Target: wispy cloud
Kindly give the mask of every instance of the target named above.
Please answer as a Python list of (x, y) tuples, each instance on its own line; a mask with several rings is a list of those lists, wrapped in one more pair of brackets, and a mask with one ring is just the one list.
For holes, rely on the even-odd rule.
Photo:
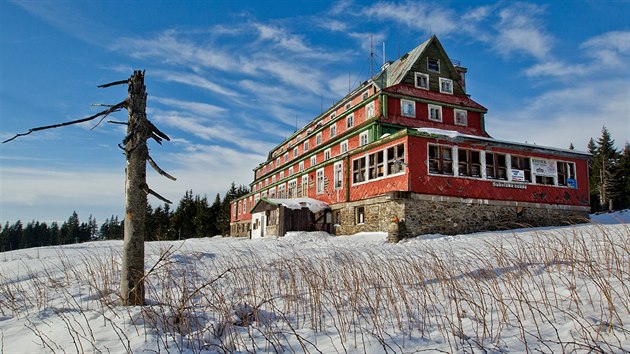
[(497, 33), (493, 41), (493, 47), (495, 51), (505, 56), (517, 54), (523, 54), (532, 56), (539, 60), (544, 59), (548, 54), (553, 42), (553, 37), (545, 32), (543, 22), (538, 18), (544, 13), (545, 7), (540, 5), (521, 3), (515, 3), (507, 7), (500, 9), (498, 13), (499, 22), (495, 26)]
[(455, 13), (449, 8), (422, 2), (410, 1), (399, 3), (379, 2), (362, 10), (361, 14), (369, 17), (374, 20), (385, 21), (392, 21), (423, 33), (435, 33), (439, 35), (445, 35), (449, 34), (457, 29), (457, 18)]

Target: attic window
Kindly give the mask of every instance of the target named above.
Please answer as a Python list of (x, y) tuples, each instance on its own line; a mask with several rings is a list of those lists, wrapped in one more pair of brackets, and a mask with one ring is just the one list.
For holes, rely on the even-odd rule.
[(349, 110), (352, 106), (352, 105), (351, 103), (347, 103), (345, 106), (345, 110)]
[(428, 57), (427, 60), (427, 70), (439, 73), (440, 71), (440, 64), (439, 59), (432, 58)]
[(444, 78), (440, 78), (440, 92), (442, 93), (453, 94), (453, 83), (451, 79)]
[(429, 89), (429, 75), (427, 74), (416, 72), (415, 75), (415, 87), (418, 88), (425, 89)]

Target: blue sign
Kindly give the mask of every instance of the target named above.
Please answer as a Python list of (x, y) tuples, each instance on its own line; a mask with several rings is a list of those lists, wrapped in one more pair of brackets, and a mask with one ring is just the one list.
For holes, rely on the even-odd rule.
[(575, 179), (569, 178), (567, 180), (567, 186), (571, 188), (577, 189), (577, 183)]

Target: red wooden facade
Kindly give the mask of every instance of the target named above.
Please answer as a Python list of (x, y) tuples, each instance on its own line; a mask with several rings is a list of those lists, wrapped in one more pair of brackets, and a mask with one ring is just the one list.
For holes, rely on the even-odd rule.
[(479, 200), (533, 203), (537, 205), (562, 205), (585, 209), (589, 206), (588, 175), (588, 154), (567, 150), (494, 140), (485, 131), (484, 115), (488, 111), (465, 92), (464, 75), (467, 69), (453, 66), (437, 38), (434, 36), (393, 63), (269, 152), (268, 160), (256, 167), (250, 193), (232, 203), (231, 221), (233, 234), (242, 234), (248, 230), (247, 224), (252, 218), (250, 211), (260, 199), (267, 197), (280, 198), (309, 197), (323, 201), (332, 206), (365, 200), (395, 191), (402, 191), (431, 196), (444, 196)]

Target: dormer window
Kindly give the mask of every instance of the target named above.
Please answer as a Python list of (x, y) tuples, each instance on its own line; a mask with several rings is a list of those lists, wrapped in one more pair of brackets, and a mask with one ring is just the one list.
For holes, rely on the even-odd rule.
[(413, 101), (401, 99), (401, 112), (403, 116), (415, 118), (416, 117), (415, 108), (415, 102)]
[(427, 60), (427, 70), (430, 71), (439, 73), (440, 71), (440, 64), (439, 59), (432, 58), (428, 57)]
[(345, 106), (345, 110), (349, 110), (352, 106), (352, 105), (351, 103), (347, 103)]
[(425, 89), (429, 90), (429, 75), (427, 74), (416, 72), (415, 75), (415, 87), (418, 88)]
[(429, 113), (429, 120), (431, 121), (442, 122), (442, 107), (440, 106), (432, 105), (428, 105)]
[(440, 78), (440, 92), (443, 93), (449, 94), (453, 94), (453, 81), (450, 79), (444, 78)]

